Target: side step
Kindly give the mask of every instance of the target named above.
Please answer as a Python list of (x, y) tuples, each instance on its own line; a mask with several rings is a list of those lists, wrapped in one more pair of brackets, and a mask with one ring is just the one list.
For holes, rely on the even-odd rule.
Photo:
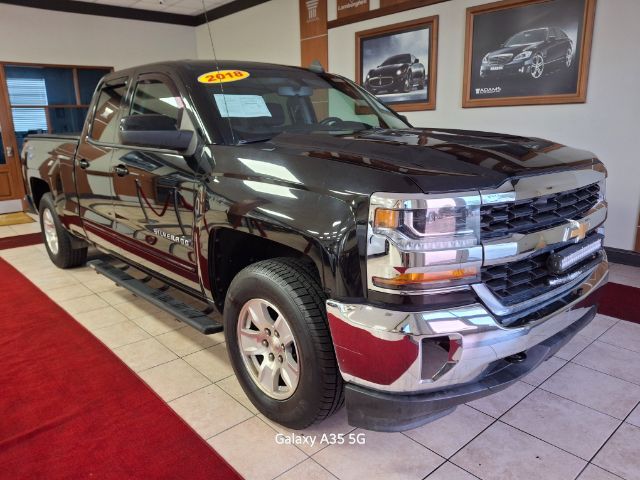
[(223, 331), (223, 325), (217, 322), (205, 313), (176, 299), (164, 291), (168, 288), (160, 289), (154, 288), (146, 284), (150, 277), (141, 280), (133, 277), (124, 270), (116, 267), (106, 261), (100, 260), (87, 261), (87, 265), (103, 275), (114, 281), (117, 285), (121, 286), (130, 291), (137, 296), (146, 300), (169, 313), (177, 319), (201, 332), (205, 334), (211, 334)]

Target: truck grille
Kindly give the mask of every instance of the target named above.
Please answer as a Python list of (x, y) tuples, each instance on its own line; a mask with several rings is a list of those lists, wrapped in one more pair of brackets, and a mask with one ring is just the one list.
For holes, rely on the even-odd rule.
[(599, 198), (600, 188), (598, 184), (594, 184), (581, 188), (541, 197), (499, 204), (481, 206), (481, 234), (483, 239), (490, 239), (509, 235), (515, 233), (520, 233), (524, 234), (559, 225), (571, 219), (579, 219), (595, 206)]
[[(517, 304), (546, 293), (558, 287), (549, 285), (548, 281), (554, 276), (547, 266), (548, 258), (554, 251), (547, 251), (526, 259), (499, 265), (482, 268), (482, 280), (503, 305), (510, 306)], [(577, 271), (598, 259), (601, 253), (596, 252), (563, 274), (568, 274)]]

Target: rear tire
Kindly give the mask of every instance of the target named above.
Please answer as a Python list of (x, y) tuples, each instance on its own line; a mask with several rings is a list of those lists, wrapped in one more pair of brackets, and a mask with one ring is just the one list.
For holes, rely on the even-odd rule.
[[(254, 405), (268, 418), (288, 428), (302, 429), (333, 414), (344, 403), (343, 383), (337, 364), (326, 318), (325, 299), (315, 268), (303, 260), (288, 258), (277, 258), (256, 263), (247, 267), (235, 276), (228, 290), (224, 310), (224, 323), (227, 346), (232, 365), (241, 386)], [(271, 376), (276, 379), (264, 383), (262, 370), (273, 371), (279, 369), (280, 373)], [(279, 343), (287, 334), (277, 332), (282, 325), (287, 327), (291, 340), (284, 348), (285, 342)], [(297, 374), (292, 382), (288, 373), (288, 366), (293, 364)], [(255, 307), (262, 307), (265, 314), (257, 316)]]
[(71, 235), (62, 225), (56, 211), (52, 195), (47, 193), (42, 196), (39, 206), (39, 211), (40, 223), (46, 249), (51, 260), (57, 267), (65, 269), (75, 267), (82, 265), (86, 262), (87, 254), (87, 247), (74, 248)]

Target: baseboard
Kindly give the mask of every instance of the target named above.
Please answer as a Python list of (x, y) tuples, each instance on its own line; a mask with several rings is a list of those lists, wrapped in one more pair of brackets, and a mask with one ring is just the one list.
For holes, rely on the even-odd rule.
[(640, 267), (640, 253), (627, 250), (609, 247), (605, 247), (609, 262), (627, 265), (631, 266)]

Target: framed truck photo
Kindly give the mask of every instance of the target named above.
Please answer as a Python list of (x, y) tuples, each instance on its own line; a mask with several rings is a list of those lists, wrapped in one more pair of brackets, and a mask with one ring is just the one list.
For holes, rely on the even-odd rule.
[(358, 32), (356, 34), (356, 81), (386, 104), (399, 111), (433, 110), (436, 106), (436, 96), (438, 24), (438, 16), (433, 16)]
[(463, 95), (463, 107), (475, 107), (571, 103), (582, 103), (586, 101), (589, 66), (596, 0), (504, 0), (498, 2), (467, 8), (465, 61)]

